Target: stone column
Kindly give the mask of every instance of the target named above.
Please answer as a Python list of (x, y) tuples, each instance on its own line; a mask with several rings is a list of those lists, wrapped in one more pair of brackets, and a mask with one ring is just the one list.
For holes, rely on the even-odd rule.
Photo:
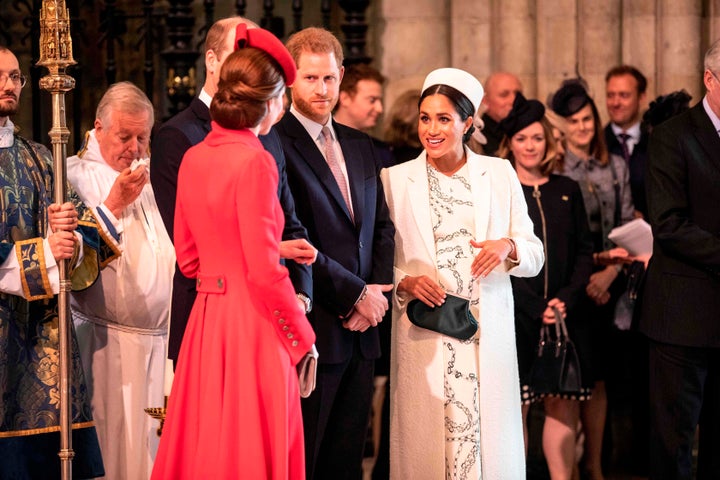
[[(720, 39), (720, 0), (709, 0), (708, 11), (708, 48), (716, 40)], [(702, 53), (703, 55), (707, 49), (706, 47)]]
[(529, 0), (491, 0), (491, 17), (490, 21), (492, 46), (491, 71), (507, 71), (513, 73), (519, 77), (523, 85), (525, 94), (529, 98), (534, 98), (537, 93), (537, 66), (538, 52), (536, 39), (537, 35), (537, 14), (535, 1)]
[(562, 79), (575, 76), (577, 60), (577, 49), (578, 41), (576, 16), (577, 12), (576, 0), (537, 0), (537, 29), (536, 48), (537, 76), (536, 95), (539, 100), (545, 102), (549, 94), (557, 90)]
[(492, 23), (492, 0), (488, 2), (479, 2), (472, 0), (451, 0), (451, 7), (450, 46), (451, 66), (463, 69), (474, 75), (483, 83), (493, 68), (496, 45), (493, 38), (494, 30)]
[(702, 84), (702, 65), (704, 53), (702, 43), (702, 0), (687, 0), (680, 2), (676, 0), (658, 0), (658, 23), (656, 44), (658, 49), (657, 72), (657, 94), (664, 94), (684, 87), (693, 97), (692, 104), (701, 99), (704, 91)]
[(427, 73), (436, 68), (451, 66), (450, 17), (450, 0), (413, 0), (412, 5), (405, 2), (394, 0), (380, 0), (379, 13), (379, 23), (378, 54), (375, 60), (375, 65), (389, 80), (385, 89), (384, 102), (387, 109), (399, 94), (410, 88), (420, 88)]
[(579, 71), (589, 84), (591, 94), (594, 98), (601, 115), (605, 110), (605, 75), (608, 69), (621, 62), (621, 44), (620, 40), (621, 22), (621, 0), (607, 0), (600, 2), (593, 0), (578, 0), (578, 53)]
[(656, 97), (656, 73), (657, 69), (656, 58), (657, 47), (656, 42), (657, 35), (656, 28), (656, 0), (634, 0), (630, 2), (623, 2), (622, 11), (623, 18), (621, 35), (622, 41), (622, 63), (634, 66), (644, 74), (648, 80), (648, 85), (646, 97), (647, 103)]

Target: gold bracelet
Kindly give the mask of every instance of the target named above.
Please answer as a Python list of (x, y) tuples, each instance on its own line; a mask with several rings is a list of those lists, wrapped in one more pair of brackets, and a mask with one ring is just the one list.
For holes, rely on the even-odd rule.
[(512, 256), (516, 251), (516, 247), (515, 243), (512, 239), (505, 237), (502, 239), (506, 241), (510, 244), (511, 249), (507, 256), (508, 258)]

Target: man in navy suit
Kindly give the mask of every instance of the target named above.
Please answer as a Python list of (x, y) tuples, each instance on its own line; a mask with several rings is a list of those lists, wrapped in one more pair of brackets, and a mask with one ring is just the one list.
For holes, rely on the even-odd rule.
[(647, 216), (644, 178), (649, 136), (647, 129), (641, 122), (641, 105), (645, 102), (647, 83), (645, 76), (635, 67), (628, 65), (619, 65), (609, 70), (606, 75), (606, 105), (610, 121), (605, 128), (605, 138), (609, 152), (624, 158), (628, 164), (633, 202), (636, 210), (636, 216)]
[[(150, 177), (159, 209), (169, 235), (173, 238), (174, 217), (178, 170), (184, 154), (189, 148), (203, 140), (211, 129), (209, 105), (216, 90), (223, 61), (235, 50), (235, 32), (238, 24), (245, 23), (251, 28), (257, 28), (255, 24), (241, 17), (231, 17), (215, 22), (208, 32), (205, 44), (206, 81), (198, 97), (194, 98), (188, 107), (162, 125), (153, 136)], [(307, 232), (296, 217), (293, 199), (288, 187), (285, 169), (285, 160), (277, 134), (272, 129), (269, 134), (260, 138), (263, 145), (274, 157), (278, 165), (279, 179), (278, 195), (285, 214), (285, 226), (280, 254), (282, 258), (313, 259), (316, 252), (307, 241)], [(180, 346), (190, 312), (196, 296), (195, 281), (186, 277), (177, 268), (174, 274), (168, 356), (177, 362)], [(286, 263), (299, 300), (307, 313), (311, 309), (312, 283), (310, 267), (288, 259)]]
[(705, 55), (703, 80), (707, 93), (702, 101), (689, 110), (654, 128), (651, 134), (646, 178), (649, 219), (654, 235), (654, 250), (647, 270), (641, 306), (640, 329), (650, 340), (650, 479), (692, 479), (692, 454), (695, 431), (699, 424), (697, 479), (720, 479), (720, 341), (720, 216), (716, 207), (720, 202), (720, 60), (720, 40), (716, 40)]
[[(647, 339), (635, 329), (626, 330), (613, 329), (612, 336), (614, 354), (608, 358), (610, 363), (606, 383), (609, 401), (608, 414), (608, 424), (611, 434), (605, 437), (612, 440), (612, 446), (606, 442), (605, 447), (611, 447), (619, 461), (626, 462), (632, 475), (646, 478), (649, 464), (647, 437), (649, 429), (648, 402), (648, 362)], [(610, 121), (603, 130), (609, 152), (625, 159), (629, 171), (630, 187), (636, 217), (647, 217), (647, 205), (645, 191), (645, 178), (649, 133), (647, 128), (641, 121), (641, 107), (645, 102), (647, 83), (645, 76), (635, 67), (628, 65), (617, 65), (606, 73), (606, 106)], [(623, 428), (623, 422), (630, 424), (630, 429)], [(623, 413), (629, 411), (630, 419)]]
[(308, 231), (309, 239), (318, 250), (317, 261), (313, 264), (314, 306), (309, 318), (317, 335), (316, 344), (320, 354), (316, 391), (302, 403), (304, 424), (307, 479), (361, 479), (361, 468), (373, 387), (373, 365), (380, 352), (377, 326), (389, 306), (384, 293), (391, 291), (393, 275), (394, 231), (378, 175), (380, 166), (371, 138), (366, 134), (333, 121), (331, 113), (337, 101), (343, 73), (343, 52), (338, 40), (328, 31), (318, 28), (307, 28), (290, 37), (287, 46), (298, 67), (298, 76), (292, 88), (292, 106), (276, 126), (287, 161), (288, 181), (296, 202), (298, 216)]

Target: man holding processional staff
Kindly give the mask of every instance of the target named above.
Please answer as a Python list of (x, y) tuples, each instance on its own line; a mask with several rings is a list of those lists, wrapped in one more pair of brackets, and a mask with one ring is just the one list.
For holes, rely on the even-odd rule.
[(9, 49), (0, 45), (0, 397), (0, 478), (45, 479), (93, 478), (104, 475), (104, 470), (76, 341), (70, 324), (68, 291), (86, 289), (96, 280), (99, 268), (120, 253), (99, 234), (98, 221), (65, 184), (65, 145), (70, 132), (65, 126), (64, 93), (74, 88), (74, 80), (65, 74), (65, 67), (74, 64), (69, 28), (69, 15), (63, 0), (45, 0), (41, 9), (40, 28), (41, 55), (38, 65), (47, 67), (51, 74), (41, 79), (40, 86), (52, 93), (53, 125), (50, 135), (53, 145), (54, 160), (47, 148), (20, 136), (10, 117), (17, 113), (20, 94), (26, 82), (17, 58)]

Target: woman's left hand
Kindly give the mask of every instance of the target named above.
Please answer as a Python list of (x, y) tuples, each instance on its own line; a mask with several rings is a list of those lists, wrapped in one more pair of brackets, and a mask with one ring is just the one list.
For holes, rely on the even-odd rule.
[(564, 320), (566, 317), (566, 308), (565, 303), (561, 300), (557, 298), (553, 298), (548, 302), (547, 307), (544, 312), (542, 320), (544, 324), (553, 324), (557, 321), (553, 307), (557, 308), (557, 309), (563, 317)]
[(492, 270), (503, 262), (508, 256), (512, 249), (510, 242), (504, 239), (490, 240), (479, 242), (472, 240), (469, 242), (473, 247), (481, 249), (477, 255), (476, 255), (471, 267), (471, 273), (474, 279), (480, 276), (486, 277)]
[(306, 239), (293, 239), (280, 242), (279, 249), (280, 257), (284, 259), (290, 259), (300, 264), (311, 265), (317, 259), (317, 251)]

